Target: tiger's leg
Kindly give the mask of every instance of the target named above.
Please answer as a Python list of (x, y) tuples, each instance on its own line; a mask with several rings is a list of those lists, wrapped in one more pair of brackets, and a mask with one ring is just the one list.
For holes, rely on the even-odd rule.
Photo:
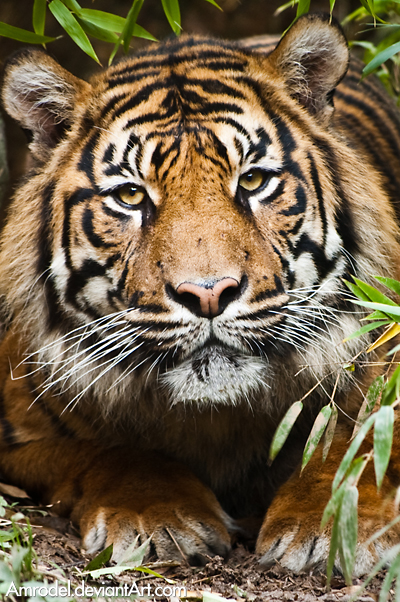
[[(47, 394), (40, 396), (29, 365), (25, 366), (15, 351), (20, 346), (10, 334), (0, 346), (0, 382), (2, 386), (0, 397), (0, 475), (4, 479), (27, 490), (30, 494), (52, 505), (58, 513), (70, 516), (80, 528), (84, 546), (92, 553), (113, 542), (115, 559), (121, 557), (125, 548), (139, 535), (141, 541), (152, 535), (151, 545), (160, 558), (182, 558), (180, 550), (193, 562), (205, 555), (226, 554), (231, 544), (227, 529), (230, 519), (223, 511), (214, 494), (185, 467), (161, 454), (141, 450), (131, 442), (106, 447), (103, 436), (109, 425), (96, 414), (96, 407), (87, 409), (79, 406), (70, 412), (65, 411), (65, 402), (61, 396)], [(109, 439), (113, 442), (117, 434), (112, 431)], [(11, 376), (10, 365), (14, 367)]]
[[(261, 555), (261, 562), (265, 567), (277, 560), (285, 567), (298, 572), (315, 567), (325, 569), (329, 549), (332, 523), (332, 519), (321, 533), (320, 525), (324, 509), (331, 495), (333, 478), (349, 444), (349, 433), (344, 432), (335, 435), (334, 448), (330, 451), (325, 463), (322, 463), (321, 452), (317, 450), (302, 474), (296, 473), (278, 491), (265, 517), (257, 542), (257, 553)], [(400, 482), (394, 471), (400, 457), (400, 430), (398, 422), (395, 427), (394, 440), (391, 463), (379, 492), (377, 490), (374, 470), (372, 462), (368, 464), (359, 482), (358, 523), (358, 544), (355, 571), (356, 576), (367, 573), (384, 553), (387, 549), (400, 542), (400, 528), (398, 524), (374, 543), (368, 546), (364, 544), (372, 534), (391, 521), (397, 516), (394, 500), (395, 488)], [(372, 438), (366, 441), (362, 451), (369, 451), (372, 446)], [(336, 568), (341, 569), (337, 558)]]
[(159, 558), (182, 559), (182, 553), (192, 562), (201, 562), (205, 555), (226, 555), (230, 547), (230, 540), (227, 529), (229, 518), (223, 511), (212, 492), (184, 467), (157, 454), (136, 452), (133, 448), (119, 447), (106, 450), (99, 449), (93, 442), (62, 440), (40, 441), (0, 448), (0, 470), (5, 478), (22, 487), (32, 494), (37, 494), (60, 514), (69, 515), (80, 528), (84, 546), (90, 553), (95, 552), (112, 543), (114, 547), (113, 558), (117, 560), (139, 534), (141, 542), (152, 536), (151, 544)]

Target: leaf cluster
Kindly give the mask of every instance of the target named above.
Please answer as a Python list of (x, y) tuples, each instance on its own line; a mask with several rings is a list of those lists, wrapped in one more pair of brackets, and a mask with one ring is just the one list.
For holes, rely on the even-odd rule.
[[(93, 38), (113, 45), (109, 60), (110, 65), (121, 45), (127, 54), (132, 37), (138, 37), (154, 41), (157, 39), (136, 22), (145, 0), (133, 0), (128, 13), (125, 18), (115, 14), (90, 8), (84, 8), (75, 0), (33, 0), (32, 11), (32, 20), (33, 32), (0, 21), (0, 36), (7, 37), (28, 44), (46, 44), (55, 40), (56, 38), (45, 35), (46, 15), (50, 12), (62, 29), (75, 43), (84, 52), (98, 63), (100, 62), (89, 38)], [(160, 0), (165, 15), (174, 33), (179, 36), (181, 29), (181, 18), (179, 0)], [(204, 0), (209, 3), (220, 9), (215, 0)]]
[[(366, 65), (363, 71), (363, 78), (375, 71), (390, 93), (398, 98), (400, 94), (399, 80), (400, 62), (400, 0), (359, 0), (361, 6), (346, 16), (342, 22), (343, 26), (353, 23), (359, 26), (358, 29), (363, 37), (375, 30), (375, 40), (363, 39), (352, 40), (349, 45), (359, 47), (364, 50), (364, 61)], [(310, 0), (291, 0), (278, 8), (278, 13), (289, 8), (296, 6), (296, 19), (313, 8)], [(325, 0), (331, 14), (336, 4), (336, 0)], [(361, 31), (360, 26), (364, 27)]]

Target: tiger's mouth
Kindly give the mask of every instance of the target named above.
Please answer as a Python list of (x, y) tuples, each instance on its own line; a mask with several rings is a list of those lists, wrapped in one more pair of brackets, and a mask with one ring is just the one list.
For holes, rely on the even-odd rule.
[(264, 358), (248, 355), (240, 352), (236, 349), (227, 347), (213, 340), (209, 340), (189, 357), (180, 362), (180, 364), (166, 371), (161, 377), (161, 384), (167, 388), (172, 406), (181, 403), (196, 402), (204, 406), (219, 404), (234, 405), (244, 398), (249, 400), (261, 390), (267, 387), (268, 361)]

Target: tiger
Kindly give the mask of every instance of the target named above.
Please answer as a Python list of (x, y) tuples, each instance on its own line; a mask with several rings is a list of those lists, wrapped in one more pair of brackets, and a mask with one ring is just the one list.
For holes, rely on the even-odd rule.
[[(119, 561), (134, 542), (150, 541), (148, 553), (161, 559), (177, 559), (200, 565), (213, 555), (228, 556), (234, 538), (245, 537), (245, 524), (256, 524), (256, 550), (262, 567), (276, 562), (296, 572), (326, 567), (332, 524), (320, 530), (321, 515), (330, 495), (332, 479), (347, 447), (353, 425), (369, 384), (382, 370), (376, 361), (368, 362), (366, 352), (372, 333), (342, 342), (359, 328), (360, 309), (344, 291), (343, 281), (375, 275), (399, 277), (400, 118), (394, 103), (375, 79), (360, 80), (362, 63), (351, 57), (341, 26), (324, 14), (303, 15), (272, 48), (268, 37), (231, 41), (187, 34), (145, 48), (83, 81), (65, 70), (43, 50), (20, 49), (5, 65), (2, 96), (5, 109), (30, 135), (31, 166), (12, 197), (1, 239), (0, 258), (1, 318), (0, 476), (69, 518), (79, 527), (84, 549), (91, 555), (113, 544), (113, 559)], [(400, 539), (397, 525), (371, 544), (368, 536), (397, 516), (392, 491), (399, 483), (400, 455), (396, 424), (391, 465), (378, 492), (372, 468), (367, 468), (359, 484), (359, 528), (355, 575), (362, 575)], [(339, 407), (339, 421), (327, 460), (323, 463), (318, 449), (300, 477), (299, 468), (304, 444), (320, 408), (331, 401)], [(276, 460), (269, 462), (269, 450), (276, 427), (290, 406), (302, 398), (305, 406)], [(350, 360), (354, 371), (342, 368)]]

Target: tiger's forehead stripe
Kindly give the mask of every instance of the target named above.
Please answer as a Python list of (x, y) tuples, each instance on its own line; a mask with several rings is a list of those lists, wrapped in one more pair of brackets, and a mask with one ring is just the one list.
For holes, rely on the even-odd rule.
[[(178, 67), (184, 63), (189, 63), (194, 61), (198, 63), (205, 62), (214, 70), (224, 70), (243, 71), (247, 63), (245, 52), (234, 43), (214, 41), (210, 39), (206, 40), (191, 38), (189, 45), (186, 38), (182, 38), (179, 40), (167, 41), (164, 45), (147, 49), (129, 60), (129, 65), (125, 62), (110, 69), (107, 78), (107, 82), (110, 87), (125, 81), (119, 78), (128, 78), (129, 83), (132, 77), (136, 77), (136, 73), (146, 70), (150, 71), (166, 66)], [(132, 65), (136, 68), (133, 72)]]

